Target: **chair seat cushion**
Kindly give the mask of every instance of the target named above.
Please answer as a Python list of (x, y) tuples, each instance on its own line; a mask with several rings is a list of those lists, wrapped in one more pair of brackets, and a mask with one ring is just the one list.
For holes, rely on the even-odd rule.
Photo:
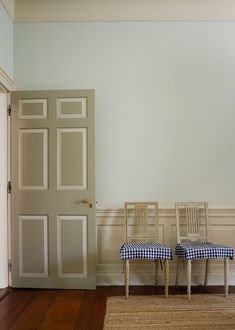
[(221, 245), (217, 245), (212, 243), (206, 242), (208, 243), (180, 243), (176, 244), (175, 254), (180, 258), (185, 259), (201, 259), (226, 258), (233, 259), (234, 253), (234, 252), (233, 248)]
[(130, 242), (122, 244), (121, 249), (120, 248), (121, 259), (172, 259), (172, 253), (171, 249), (159, 243), (153, 242)]

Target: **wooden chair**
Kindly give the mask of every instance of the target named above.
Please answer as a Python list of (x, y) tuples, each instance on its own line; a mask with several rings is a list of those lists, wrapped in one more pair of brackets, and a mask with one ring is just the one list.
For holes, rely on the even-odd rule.
[(120, 250), (121, 258), (124, 262), (125, 286), (125, 297), (128, 298), (129, 292), (129, 260), (134, 259), (141, 259), (154, 260), (155, 264), (155, 285), (158, 286), (158, 270), (159, 262), (164, 261), (164, 274), (165, 296), (168, 297), (169, 266), (169, 260), (172, 259), (172, 253), (171, 249), (157, 242), (159, 238), (158, 225), (158, 202), (125, 202), (124, 206), (125, 226), (126, 242), (122, 245)]
[(197, 259), (206, 259), (206, 268), (204, 285), (206, 286), (208, 282), (208, 275), (209, 259), (216, 259), (220, 258), (224, 259), (224, 274), (225, 296), (226, 298), (228, 295), (228, 267), (229, 259), (233, 259), (234, 252), (231, 247), (209, 243), (208, 205), (208, 202), (175, 202), (176, 215), (177, 237), (177, 241), (175, 253), (177, 257), (176, 286), (178, 285), (178, 278), (179, 258), (187, 261), (187, 291), (188, 297), (190, 300), (191, 288), (191, 261)]

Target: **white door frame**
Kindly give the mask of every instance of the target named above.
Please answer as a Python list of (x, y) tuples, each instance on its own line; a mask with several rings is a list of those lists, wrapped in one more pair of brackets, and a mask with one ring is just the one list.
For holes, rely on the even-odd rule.
[[(1, 132), (3, 135), (0, 140), (0, 144), (5, 144), (0, 146), (0, 150), (4, 153), (0, 158), (1, 159), (0, 168), (1, 169), (0, 176), (0, 180), (1, 184), (0, 189), (0, 198), (4, 203), (0, 210), (0, 243), (1, 241), (0, 250), (0, 288), (5, 288), (9, 286), (11, 281), (8, 270), (8, 261), (11, 257), (11, 226), (10, 228), (11, 220), (11, 205), (10, 203), (11, 201), (9, 193), (6, 198), (7, 190), (7, 181), (10, 181), (11, 166), (10, 161), (10, 129), (11, 127), (9, 117), (6, 120), (7, 112), (7, 108), (10, 102), (10, 92), (15, 90), (15, 84), (13, 80), (0, 68), (0, 93), (5, 94), (3, 98), (1, 98), (0, 109), (0, 118), (3, 119), (0, 124), (4, 126), (1, 127)], [(6, 147), (5, 143), (7, 143), (7, 152)]]

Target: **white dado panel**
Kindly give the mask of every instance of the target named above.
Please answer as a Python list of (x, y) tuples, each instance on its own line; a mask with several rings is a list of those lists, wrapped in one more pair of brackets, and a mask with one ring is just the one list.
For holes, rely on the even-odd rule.
[(98, 265), (107, 264), (105, 265), (112, 264), (118, 264), (120, 263), (120, 259), (119, 250), (118, 248), (120, 243), (123, 239), (125, 231), (124, 226), (120, 225), (110, 226), (102, 226), (102, 225), (97, 227), (97, 261)]
[[(119, 251), (125, 236), (124, 219), (124, 214), (122, 209), (99, 209), (96, 211), (97, 233), (97, 285), (124, 285), (124, 280), (123, 269)], [(209, 209), (210, 233), (210, 240), (215, 243), (229, 245), (235, 249), (235, 209)], [(176, 260), (174, 254), (174, 250), (176, 242), (176, 226), (175, 213), (174, 209), (159, 209), (159, 228), (160, 242), (172, 248), (174, 258), (170, 263), (170, 285), (174, 285)], [(143, 261), (131, 261), (130, 283), (133, 285), (153, 285), (154, 281), (154, 263)], [(208, 285), (223, 285), (223, 260), (211, 260), (209, 271), (209, 280)], [(205, 268), (205, 261), (194, 261), (192, 268), (192, 281), (193, 285), (202, 285), (204, 280)], [(235, 285), (235, 261), (230, 261), (229, 282), (230, 285)], [(179, 285), (186, 285), (186, 268), (181, 264), (179, 276)], [(160, 286), (163, 284), (163, 272), (160, 272), (159, 277)]]

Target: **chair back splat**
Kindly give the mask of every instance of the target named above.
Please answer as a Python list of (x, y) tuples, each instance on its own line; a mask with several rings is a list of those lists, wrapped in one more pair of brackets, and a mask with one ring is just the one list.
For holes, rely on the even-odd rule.
[(176, 202), (176, 211), (177, 233), (177, 241), (178, 243), (189, 240), (192, 241), (202, 241), (206, 242), (209, 240), (208, 221), (208, 202), (200, 202), (182, 203)]
[(138, 240), (142, 241), (147, 240), (152, 240), (156, 241), (159, 237), (158, 232), (158, 202), (125, 202), (124, 205), (125, 218), (126, 230), (126, 241), (133, 241)]

